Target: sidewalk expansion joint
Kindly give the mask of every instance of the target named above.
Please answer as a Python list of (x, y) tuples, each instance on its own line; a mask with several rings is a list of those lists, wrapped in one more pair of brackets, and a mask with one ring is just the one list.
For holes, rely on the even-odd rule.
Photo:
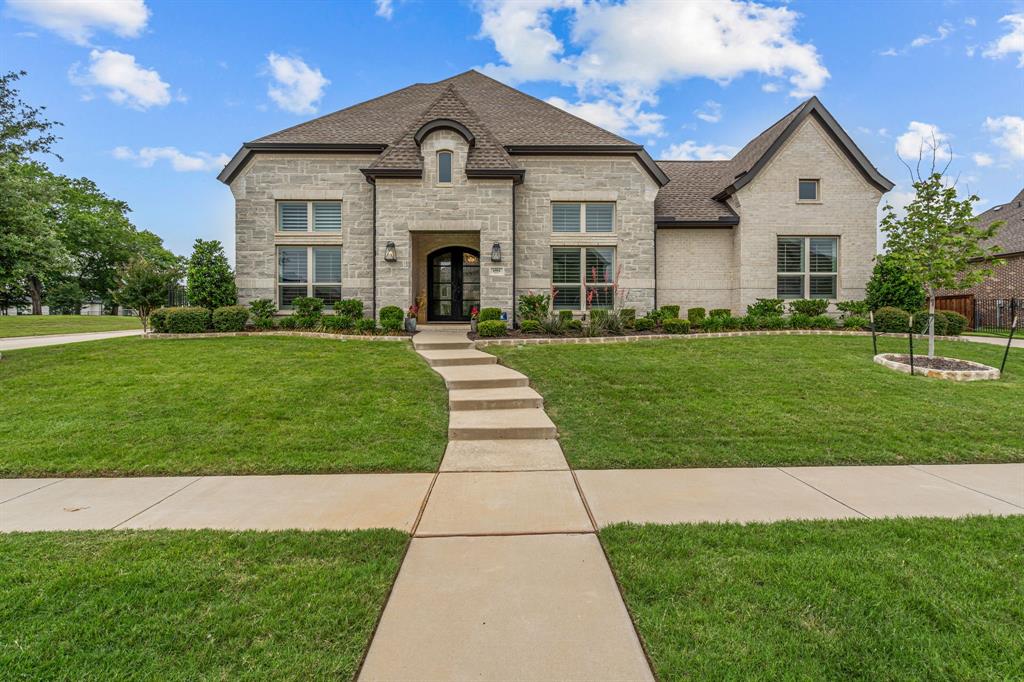
[(175, 490), (154, 503), (131, 515), (127, 518), (111, 527), (111, 530), (115, 530), (142, 514), (162, 503), (173, 496), (204, 478), (203, 476), (198, 476), (193, 479), (180, 488)]
[(866, 519), (871, 517), (857, 509), (803, 480), (780, 467), (774, 467), (779, 471), (789, 476), (800, 483), (814, 490), (820, 494), (825, 496), (857, 514), (861, 517)]
[(1011, 501), (969, 486), (965, 484), (945, 477), (931, 471), (920, 468), (918, 465), (911, 464), (909, 467), (939, 479), (993, 499), (1010, 505), (1020, 509), (1024, 509), (1022, 506)]

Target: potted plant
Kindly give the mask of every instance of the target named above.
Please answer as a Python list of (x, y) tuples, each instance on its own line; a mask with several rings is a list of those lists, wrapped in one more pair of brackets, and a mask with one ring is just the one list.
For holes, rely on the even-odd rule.
[(479, 311), (478, 307), (474, 306), (471, 310), (470, 315), (470, 329), (473, 334), (477, 331), (477, 326)]
[(416, 333), (417, 317), (419, 311), (419, 307), (417, 304), (413, 304), (408, 308), (405, 320), (405, 330), (410, 333)]

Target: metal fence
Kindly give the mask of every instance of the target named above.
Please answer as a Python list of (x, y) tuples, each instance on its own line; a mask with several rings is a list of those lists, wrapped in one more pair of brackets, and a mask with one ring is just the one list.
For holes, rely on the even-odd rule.
[[(981, 332), (1008, 333), (1015, 317), (1024, 313), (1024, 298), (1009, 298), (1005, 299), (974, 299), (973, 325), (974, 331)], [(1024, 323), (1022, 319), (1018, 324)]]

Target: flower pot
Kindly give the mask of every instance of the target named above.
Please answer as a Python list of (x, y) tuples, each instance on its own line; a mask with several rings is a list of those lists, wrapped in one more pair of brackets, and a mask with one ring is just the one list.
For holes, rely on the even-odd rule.
[(406, 332), (412, 333), (416, 333), (417, 321), (417, 317), (405, 317), (405, 328)]
[(471, 319), (470, 322), (470, 330), (473, 334), (477, 332), (477, 319)]

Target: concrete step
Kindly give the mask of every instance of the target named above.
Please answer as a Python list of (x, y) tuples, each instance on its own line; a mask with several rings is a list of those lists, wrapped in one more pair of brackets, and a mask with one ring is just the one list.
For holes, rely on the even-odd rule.
[(567, 470), (568, 466), (557, 440), (549, 439), (536, 440), (524, 439), (520, 440), (496, 440), (450, 441), (447, 446), (441, 468), (441, 472), (456, 471), (515, 471), (538, 470)]
[(539, 393), (527, 386), (520, 387), (472, 389), (454, 390), (449, 392), (449, 405), (451, 411), (474, 410), (512, 409), (542, 408), (543, 400)]
[(526, 409), (474, 410), (451, 412), (449, 416), (449, 440), (497, 440), (520, 439), (554, 439), (557, 435), (557, 428), (542, 409)]
[(417, 349), (420, 355), (433, 367), (471, 365), (480, 365), (497, 364), (497, 357), (474, 349), (452, 349), (430, 350)]
[(434, 370), (444, 378), (448, 390), (498, 388), (528, 386), (528, 378), (519, 372), (497, 364), (481, 365), (441, 366)]
[(414, 347), (417, 351), (438, 350), (452, 350), (475, 349), (475, 343), (467, 340), (443, 341), (425, 341), (416, 343), (414, 338)]

